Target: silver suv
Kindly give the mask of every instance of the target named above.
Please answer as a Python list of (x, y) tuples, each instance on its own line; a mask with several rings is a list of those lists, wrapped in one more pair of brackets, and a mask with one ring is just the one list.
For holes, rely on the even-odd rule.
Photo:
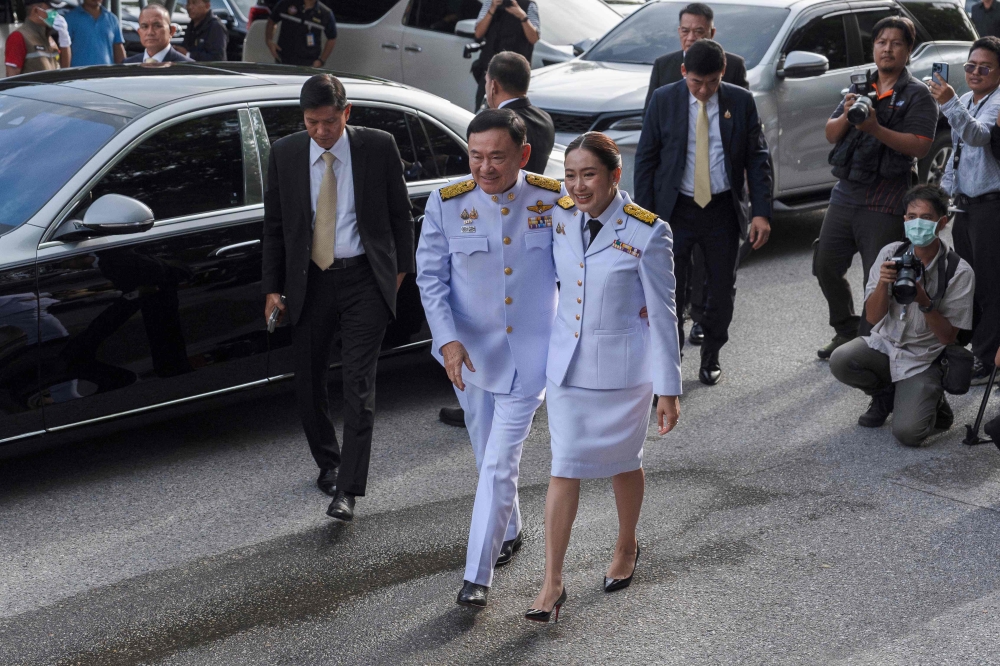
[[(825, 139), (824, 125), (850, 83), (850, 75), (873, 67), (871, 30), (877, 21), (889, 15), (903, 15), (915, 20), (918, 41), (912, 54), (910, 70), (918, 79), (929, 75), (932, 62), (949, 62), (952, 84), (960, 93), (967, 90), (961, 70), (976, 32), (960, 4), (952, 0), (712, 0), (718, 40), (726, 50), (744, 57), (773, 160), (775, 212), (823, 207), (835, 182), (827, 158), (831, 147)], [(687, 2), (650, 2), (624, 20), (578, 59), (534, 71), (529, 95), (533, 103), (552, 114), (559, 143), (565, 144), (585, 130), (605, 131), (620, 144), (624, 158), (623, 187), (632, 187), (632, 159), (642, 125), (642, 115), (653, 59), (680, 48), (676, 32), (679, 11)], [(939, 180), (951, 151), (950, 136), (943, 116), (930, 154), (918, 164), (921, 180)]]

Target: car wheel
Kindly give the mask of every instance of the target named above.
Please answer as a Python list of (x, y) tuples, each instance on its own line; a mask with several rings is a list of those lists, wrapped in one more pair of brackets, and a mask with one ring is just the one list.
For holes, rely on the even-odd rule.
[(918, 172), (919, 182), (939, 185), (949, 161), (952, 157), (953, 151), (951, 140), (951, 133), (949, 128), (945, 128), (939, 131), (927, 156), (918, 162)]

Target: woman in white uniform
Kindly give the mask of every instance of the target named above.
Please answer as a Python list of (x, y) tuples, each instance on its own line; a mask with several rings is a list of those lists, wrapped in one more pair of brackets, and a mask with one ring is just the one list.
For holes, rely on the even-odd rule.
[(568, 193), (552, 211), (554, 258), (560, 289), (559, 303), (548, 352), (546, 393), (553, 460), (545, 510), (546, 567), (544, 584), (525, 618), (546, 623), (567, 598), (561, 572), (579, 499), (580, 479), (612, 477), (619, 520), (619, 533), (612, 560), (603, 583), (607, 593), (629, 586), (641, 551), (635, 534), (644, 492), (642, 457), (654, 391), (659, 397), (656, 405), (660, 435), (666, 434), (678, 423), (681, 380), (671, 235), (669, 227), (653, 214), (631, 203), (627, 194), (618, 190), (622, 161), (616, 144), (604, 134), (589, 131), (572, 142), (565, 153), (565, 187)]

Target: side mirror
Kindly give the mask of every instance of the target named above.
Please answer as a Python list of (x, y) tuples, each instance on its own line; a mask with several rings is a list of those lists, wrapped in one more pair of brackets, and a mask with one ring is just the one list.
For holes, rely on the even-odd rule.
[(96, 200), (88, 209), (82, 222), (78, 220), (66, 220), (51, 239), (67, 242), (77, 241), (97, 237), (141, 233), (149, 230), (154, 225), (154, 217), (150, 207), (132, 198), (116, 194), (107, 194)]
[(811, 52), (793, 51), (785, 56), (783, 68), (777, 71), (777, 77), (782, 78), (807, 78), (821, 75), (829, 71), (829, 61), (825, 56)]
[(454, 33), (458, 36), (465, 38), (474, 39), (475, 37), (475, 33), (476, 19), (465, 19), (457, 22), (455, 26)]
[(588, 38), (573, 44), (573, 50), (574, 56), (578, 56), (582, 54), (590, 48), (597, 41), (592, 38)]

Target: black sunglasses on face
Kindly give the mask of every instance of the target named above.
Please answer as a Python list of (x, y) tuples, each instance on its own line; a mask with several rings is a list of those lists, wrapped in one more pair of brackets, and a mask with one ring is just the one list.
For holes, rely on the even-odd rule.
[(965, 72), (969, 74), (978, 73), (978, 75), (984, 77), (989, 75), (993, 68), (985, 65), (977, 65), (973, 63), (965, 63), (964, 68)]

